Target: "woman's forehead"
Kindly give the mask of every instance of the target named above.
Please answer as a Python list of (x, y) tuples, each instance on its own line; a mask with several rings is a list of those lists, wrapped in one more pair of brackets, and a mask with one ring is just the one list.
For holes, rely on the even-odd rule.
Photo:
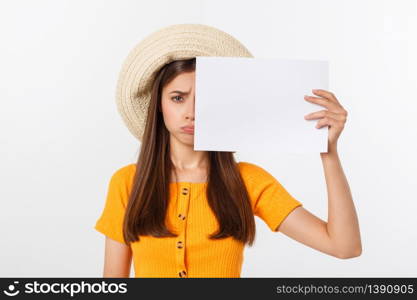
[(195, 72), (185, 72), (180, 74), (179, 74), (170, 82), (166, 85), (165, 85), (164, 89), (169, 93), (176, 91), (187, 93), (191, 92), (194, 88), (195, 80)]

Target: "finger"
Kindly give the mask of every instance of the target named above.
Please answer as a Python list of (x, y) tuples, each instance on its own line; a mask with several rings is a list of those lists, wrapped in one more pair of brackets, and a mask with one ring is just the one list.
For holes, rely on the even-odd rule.
[(347, 116), (346, 115), (342, 113), (338, 113), (326, 110), (322, 110), (322, 111), (315, 112), (305, 115), (304, 119), (305, 118), (307, 120), (312, 120), (321, 118), (326, 117), (330, 117), (337, 120), (345, 122), (347, 118)]
[(313, 94), (329, 99), (331, 101), (339, 104), (339, 102), (336, 97), (332, 92), (326, 90), (320, 89), (314, 89), (312, 90)]
[(336, 103), (329, 100), (325, 98), (316, 97), (312, 96), (305, 95), (304, 98), (305, 100), (319, 105), (325, 107), (330, 110), (335, 111), (339, 110), (340, 108)]
[(344, 123), (341, 121), (334, 119), (330, 117), (325, 117), (321, 119), (317, 122), (317, 123), (315, 127), (318, 128), (320, 128), (324, 126), (327, 126), (344, 128)]

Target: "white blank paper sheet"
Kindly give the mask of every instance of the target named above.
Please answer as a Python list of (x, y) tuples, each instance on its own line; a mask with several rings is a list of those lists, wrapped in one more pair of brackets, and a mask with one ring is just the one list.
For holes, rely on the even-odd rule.
[(299, 60), (267, 58), (221, 57), (197, 57), (196, 62), (194, 151), (246, 151), (298, 153), (327, 152), (327, 145), (328, 127), (314, 128), (318, 120), (305, 120), (304, 115), (327, 108), (304, 100), (304, 95), (313, 95), (311, 89), (323, 89), (328, 90), (328, 62), (312, 60)]

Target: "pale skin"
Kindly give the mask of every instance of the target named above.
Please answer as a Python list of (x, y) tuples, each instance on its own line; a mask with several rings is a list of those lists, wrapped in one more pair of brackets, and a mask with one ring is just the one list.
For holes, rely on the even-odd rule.
[[(316, 250), (337, 258), (344, 259), (360, 256), (362, 250), (359, 224), (348, 182), (343, 171), (337, 150), (337, 141), (344, 128), (348, 114), (333, 93), (325, 90), (313, 90), (314, 96), (304, 96), (305, 100), (324, 107), (324, 110), (314, 112), (305, 116), (305, 120), (317, 120), (316, 129), (329, 125), (328, 144), (328, 153), (320, 153), (323, 166), (327, 188), (328, 200), (328, 222), (319, 218), (302, 206), (296, 208), (286, 217), (277, 230), (290, 238)], [(194, 135), (182, 131), (181, 127), (188, 125), (194, 126), (195, 82), (195, 72), (187, 72), (179, 75), (163, 88), (161, 97), (162, 111), (165, 124), (170, 134), (171, 159), (176, 169), (176, 174), (172, 174), (171, 181), (205, 182), (207, 178), (207, 170), (208, 157), (206, 151), (194, 151), (193, 147)], [(103, 277), (129, 277), (132, 255), (130, 247), (106, 237), (105, 252), (105, 260)]]

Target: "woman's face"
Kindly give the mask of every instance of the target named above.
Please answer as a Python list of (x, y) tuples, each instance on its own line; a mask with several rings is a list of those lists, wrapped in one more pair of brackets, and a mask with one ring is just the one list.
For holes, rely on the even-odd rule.
[(163, 116), (166, 127), (173, 137), (174, 137), (181, 142), (192, 145), (194, 140), (194, 130), (190, 131), (184, 131), (183, 126), (189, 126), (194, 127), (195, 81), (195, 71), (178, 74), (169, 84), (162, 88), (161, 103)]

